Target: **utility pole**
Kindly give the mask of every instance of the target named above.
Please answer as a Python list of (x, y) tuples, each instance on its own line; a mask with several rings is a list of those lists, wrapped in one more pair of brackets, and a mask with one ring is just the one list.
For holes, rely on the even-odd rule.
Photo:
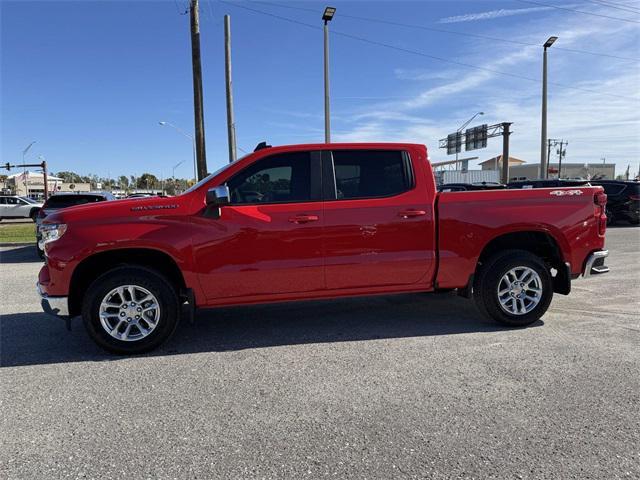
[(329, 33), (328, 24), (332, 19), (336, 10), (334, 7), (326, 7), (322, 19), (324, 23), (323, 29), (324, 35), (324, 104), (325, 126), (325, 143), (330, 143), (330, 106), (329, 83)]
[(229, 161), (231, 163), (237, 159), (235, 125), (233, 104), (232, 81), (231, 58), (231, 45), (230, 16), (225, 14), (224, 19), (225, 55), (225, 68), (226, 90), (227, 121), (228, 137)]
[(44, 200), (46, 201), (48, 198), (48, 178), (47, 165), (46, 160), (43, 160), (41, 164), (43, 172), (44, 190)]
[(191, 0), (190, 7), (190, 16), (192, 59), (193, 84), (194, 106), (195, 132), (196, 155), (197, 161), (197, 176), (196, 181), (198, 181), (207, 175), (205, 140), (204, 125), (203, 102), (202, 75), (200, 48), (199, 11), (199, 0)]
[[(552, 142), (554, 142), (554, 146), (555, 146), (557, 141), (554, 139), (548, 139), (547, 142), (547, 157), (546, 155), (547, 170), (548, 172), (548, 163), (550, 158), (551, 152)], [(541, 170), (540, 174), (540, 178), (546, 178), (546, 177)]]
[[(559, 158), (558, 175), (558, 179), (561, 179), (561, 175), (562, 161), (566, 153), (566, 145), (568, 145), (568, 142), (564, 142), (564, 140), (560, 140), (560, 144), (558, 152)], [(563, 150), (563, 146), (564, 144), (565, 148)]]
[(548, 178), (548, 174), (547, 139), (547, 50), (557, 39), (557, 37), (550, 37), (543, 46), (544, 47), (543, 58), (543, 70), (542, 103), (541, 139), (541, 150), (540, 173), (540, 177), (544, 179)]
[(509, 138), (511, 133), (510, 128), (511, 123), (507, 122), (502, 123), (503, 129), (502, 136), (503, 134), (503, 143), (502, 166), (502, 183), (507, 185), (509, 178)]

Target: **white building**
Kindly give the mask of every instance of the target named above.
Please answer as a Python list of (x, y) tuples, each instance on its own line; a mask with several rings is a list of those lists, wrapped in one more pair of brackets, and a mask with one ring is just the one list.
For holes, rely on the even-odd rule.
[[(44, 173), (28, 171), (8, 176), (7, 181), (7, 186), (15, 195), (26, 196), (34, 198), (42, 198), (44, 195)], [(51, 194), (58, 192), (90, 192), (91, 188), (89, 183), (70, 183), (64, 182), (62, 178), (51, 175), (47, 175), (48, 192)]]

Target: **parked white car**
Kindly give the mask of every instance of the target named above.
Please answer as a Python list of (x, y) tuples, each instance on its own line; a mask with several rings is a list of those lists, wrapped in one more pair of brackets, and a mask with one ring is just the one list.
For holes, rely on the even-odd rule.
[(26, 197), (1, 195), (0, 198), (0, 220), (14, 218), (31, 218), (35, 223), (37, 214), (44, 204)]

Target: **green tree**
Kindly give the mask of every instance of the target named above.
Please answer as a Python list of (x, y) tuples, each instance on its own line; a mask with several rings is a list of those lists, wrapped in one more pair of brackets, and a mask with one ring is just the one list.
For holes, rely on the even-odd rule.
[(118, 181), (119, 181), (119, 185), (121, 189), (127, 189), (129, 185), (129, 179), (127, 176), (123, 175), (121, 176), (119, 176)]
[(81, 178), (77, 173), (69, 171), (61, 171), (53, 175), (60, 178), (66, 183), (74, 183), (78, 182)]
[(159, 184), (159, 180), (155, 175), (148, 173), (143, 173), (137, 180), (136, 184), (137, 188), (142, 189), (152, 189), (157, 188)]

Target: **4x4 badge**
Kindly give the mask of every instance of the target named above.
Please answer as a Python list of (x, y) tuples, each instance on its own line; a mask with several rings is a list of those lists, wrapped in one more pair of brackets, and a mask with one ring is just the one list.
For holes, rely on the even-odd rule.
[(580, 195), (584, 194), (582, 190), (554, 190), (550, 192), (550, 195), (561, 196), (565, 196)]

